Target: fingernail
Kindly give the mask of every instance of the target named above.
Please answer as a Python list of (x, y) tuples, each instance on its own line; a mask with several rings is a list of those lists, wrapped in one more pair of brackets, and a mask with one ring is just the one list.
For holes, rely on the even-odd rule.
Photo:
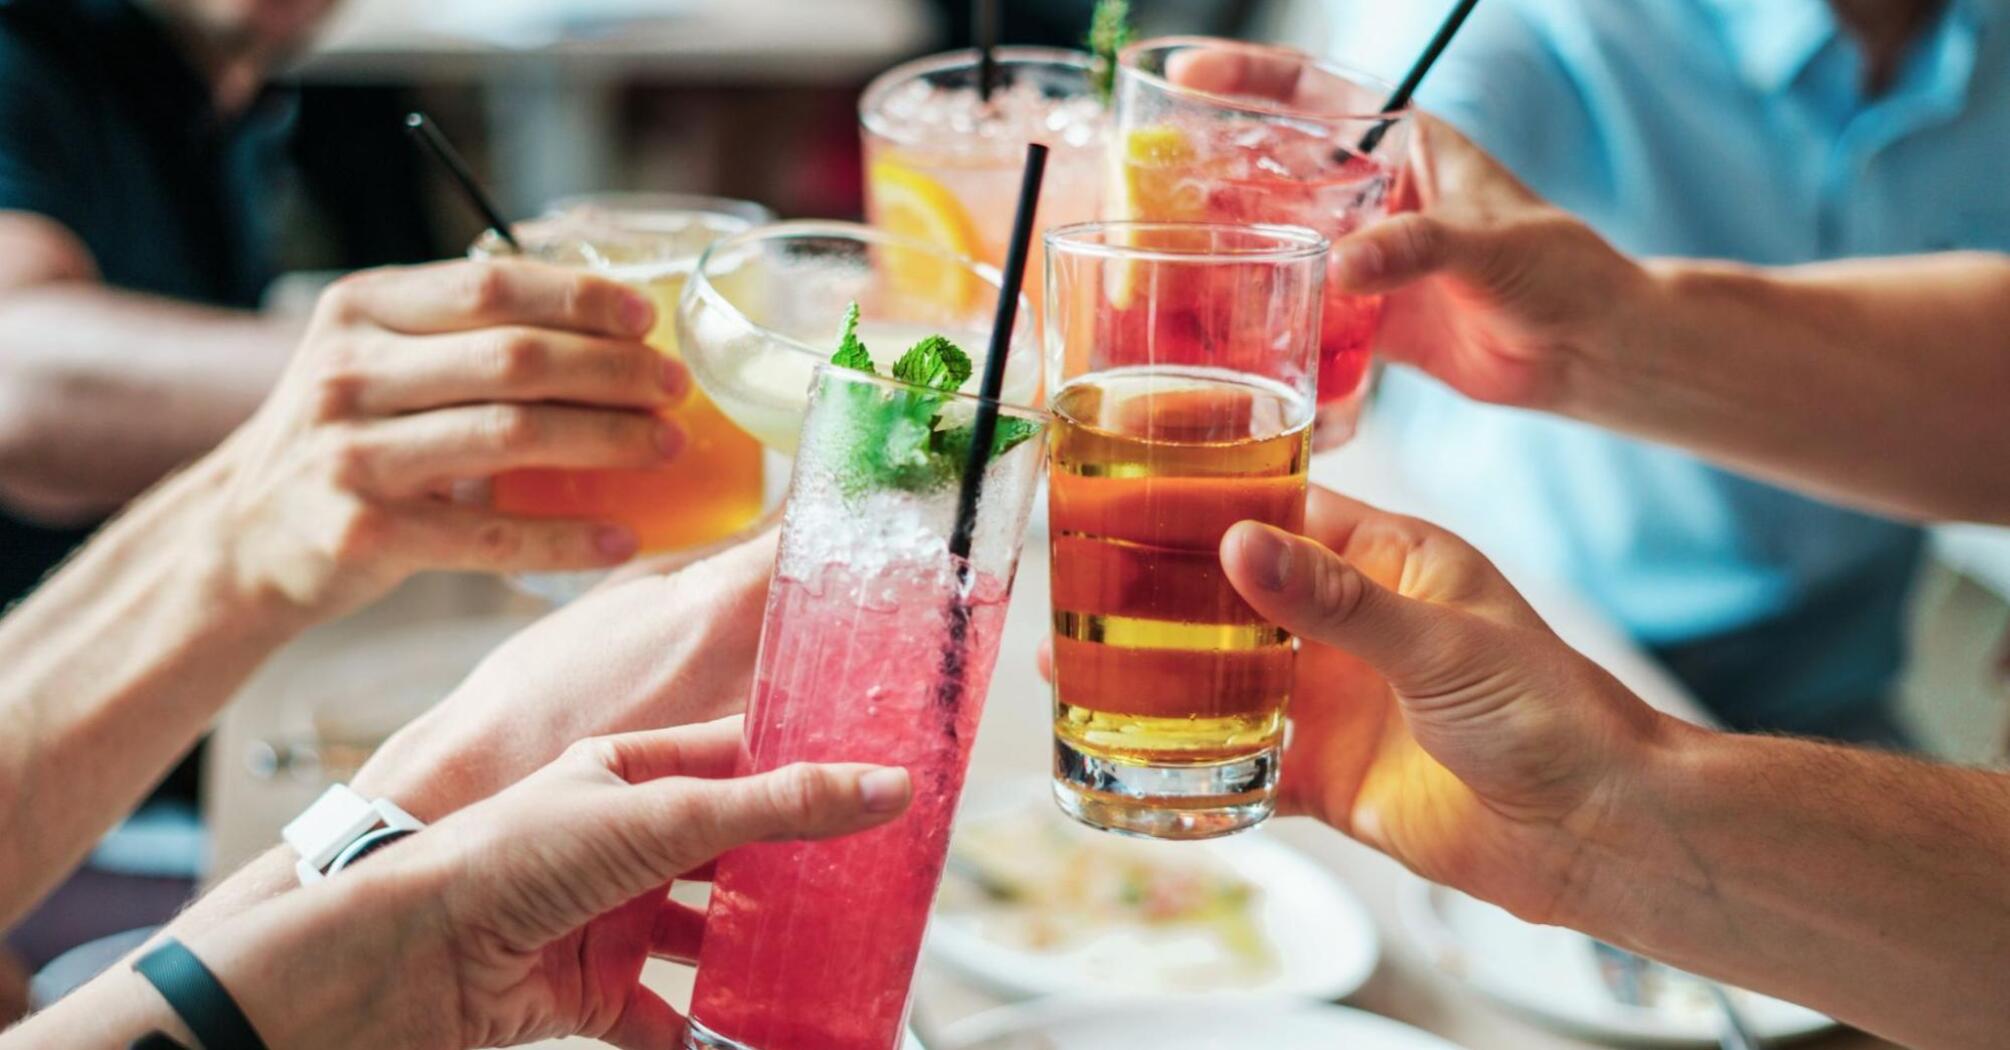
[(626, 292), (619, 307), (620, 320), (627, 330), (639, 336), (647, 333), (655, 324), (656, 308), (650, 300), (638, 293)]
[(870, 813), (887, 813), (897, 811), (905, 805), (910, 793), (910, 780), (907, 771), (901, 768), (881, 768), (864, 774), (857, 783), (863, 808)]
[(1244, 542), (1247, 546), (1247, 557), (1252, 561), (1256, 571), (1256, 582), (1265, 589), (1274, 593), (1283, 591), (1289, 581), (1295, 558), (1292, 545), (1268, 528), (1253, 528), (1246, 531)]
[(685, 434), (678, 425), (668, 420), (660, 420), (658, 425), (656, 442), (661, 455), (665, 460), (673, 459), (681, 453), (686, 443)]
[(1386, 267), (1386, 256), (1380, 245), (1371, 240), (1360, 238), (1354, 238), (1342, 242), (1334, 248), (1334, 277), (1337, 283), (1343, 286), (1353, 286), (1372, 282), (1381, 276)]
[(637, 538), (631, 530), (623, 526), (615, 525), (607, 525), (596, 530), (593, 541), (596, 550), (609, 559), (624, 560), (632, 556), (637, 552), (639, 545)]
[(685, 365), (677, 359), (666, 357), (661, 362), (659, 379), (662, 389), (675, 398), (681, 398), (689, 388), (689, 374)]

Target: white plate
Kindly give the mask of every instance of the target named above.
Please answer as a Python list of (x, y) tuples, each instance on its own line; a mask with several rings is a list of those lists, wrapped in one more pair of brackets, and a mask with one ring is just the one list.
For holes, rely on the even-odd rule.
[[(1256, 923), (1276, 954), (1274, 972), (1250, 984), (1232, 989), (1235, 993), (1331, 1001), (1354, 993), (1374, 973), (1380, 947), (1374, 923), (1355, 895), (1329, 870), (1260, 830), (1200, 843), (1150, 843), (1142, 845), (1170, 852), (1199, 851), (1217, 859), (1263, 892)], [(926, 947), (928, 959), (946, 965), (1003, 997), (1199, 994), (1210, 991), (1210, 985), (1174, 984), (1155, 964), (1166, 950), (1117, 933), (1051, 953), (1003, 943), (982, 933), (973, 919), (938, 908), (929, 930)], [(1075, 826), (1054, 808), (1044, 780), (1035, 785), (1022, 780), (978, 787), (969, 792), (959, 822), (993, 819), (1019, 808), (1034, 807), (1066, 826)]]
[(1205, 999), (1047, 1000), (992, 1010), (947, 1027), (934, 1050), (1222, 1050), (1245, 1047), (1282, 1050), (1461, 1050), (1456, 1045), (1395, 1021), (1343, 1007), (1294, 1000), (1238, 997)]
[[(1601, 1040), (1668, 1046), (1718, 1047), (1715, 1012), (1706, 1006), (1650, 1008), (1622, 1004), (1612, 999), (1598, 973), (1590, 940), (1568, 929), (1526, 923), (1502, 909), (1444, 887), (1411, 878), (1400, 888), (1399, 905), (1403, 929), (1436, 967), (1500, 1003), (1553, 1028)], [(1832, 1020), (1814, 1010), (1736, 989), (1732, 993), (1759, 1037), (1771, 1040), (1796, 1038), (1835, 1027)]]

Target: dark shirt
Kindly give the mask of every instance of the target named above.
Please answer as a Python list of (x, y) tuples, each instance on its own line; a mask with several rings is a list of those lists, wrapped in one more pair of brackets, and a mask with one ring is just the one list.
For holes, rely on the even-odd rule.
[[(271, 201), (278, 184), (291, 105), (283, 95), (263, 97), (245, 116), (226, 121), (217, 117), (209, 83), (187, 62), (159, 22), (128, 0), (0, 0), (0, 210), (34, 212), (62, 224), (85, 242), (106, 282), (120, 288), (222, 307), (253, 308), (276, 273)], [(17, 519), (0, 509), (0, 605), (22, 596), (87, 534), (82, 530), (46, 529)]]

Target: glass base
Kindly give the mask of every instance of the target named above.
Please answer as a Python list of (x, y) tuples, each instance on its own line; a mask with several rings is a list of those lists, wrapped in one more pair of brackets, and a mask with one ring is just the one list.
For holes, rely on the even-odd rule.
[(692, 1019), (687, 1022), (687, 1033), (684, 1044), (686, 1050), (757, 1050), (757, 1049), (713, 1033), (696, 1020)]
[(1085, 825), (1120, 834), (1164, 840), (1198, 840), (1224, 836), (1251, 828), (1273, 815), (1279, 766), (1279, 749), (1271, 748), (1244, 758), (1213, 764), (1155, 765), (1117, 762), (1083, 752), (1067, 742), (1056, 739), (1053, 792), (1061, 811)]

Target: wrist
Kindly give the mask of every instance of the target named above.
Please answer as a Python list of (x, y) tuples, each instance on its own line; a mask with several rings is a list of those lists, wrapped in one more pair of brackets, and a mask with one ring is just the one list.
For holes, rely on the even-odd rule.
[(1653, 726), (1636, 749), (1614, 767), (1601, 820), (1583, 831), (1579, 842), (1582, 868), (1557, 923), (1635, 950), (1645, 950), (1663, 939), (1669, 916), (1697, 918), (1711, 893), (1711, 874), (1686, 844), (1695, 815), (1698, 780), (1716, 763), (1729, 736), (1656, 712)]
[(436, 884), (426, 876), (426, 865), (384, 863), (395, 854), (395, 847), (338, 878), (272, 899), (223, 923), (184, 935), (184, 942), (213, 971), (270, 1046), (314, 1048), (371, 1045), (421, 1048), (451, 1046), (454, 1034), (439, 1004), (453, 1002), (444, 925), (438, 916)]

